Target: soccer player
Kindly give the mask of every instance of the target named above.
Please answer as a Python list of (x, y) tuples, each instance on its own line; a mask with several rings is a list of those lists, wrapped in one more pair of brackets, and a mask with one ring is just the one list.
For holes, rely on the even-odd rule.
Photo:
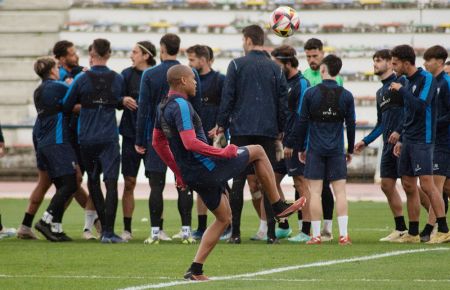
[[(169, 90), (169, 86), (167, 82), (167, 72), (170, 67), (179, 64), (177, 57), (180, 46), (180, 39), (177, 35), (168, 33), (160, 39), (160, 55), (161, 63), (154, 67), (148, 69), (143, 73), (141, 83), (139, 95), (136, 130), (135, 150), (140, 154), (146, 154), (145, 161), (145, 165), (146, 175), (149, 179), (150, 189), (149, 206), (151, 226), (150, 237), (143, 242), (147, 244), (158, 244), (160, 239), (161, 219), (163, 211), (163, 193), (167, 167), (155, 151), (152, 145), (152, 132), (154, 125), (157, 107)], [(178, 207), (181, 219), (181, 238), (183, 243), (191, 244), (195, 242), (191, 234), (191, 217), (193, 202), (192, 193), (188, 190), (178, 190)], [(194, 107), (199, 109), (200, 99), (199, 94), (193, 100)]]
[[(444, 184), (450, 176), (450, 133), (449, 129), (450, 123), (450, 77), (444, 71), (444, 65), (448, 55), (447, 50), (440, 45), (436, 45), (427, 49), (424, 54), (424, 65), (427, 71), (433, 75), (437, 83), (437, 89), (436, 100), (437, 106), (436, 135), (433, 156), (433, 177), (434, 183), (440, 194), (443, 194), (444, 203), (447, 203), (448, 210), (448, 203), (447, 196), (444, 192)], [(429, 242), (435, 221), (435, 215), (433, 209), (429, 206), (429, 217), (428, 222), (425, 226), (424, 230), (420, 233), (421, 242)], [(425, 203), (429, 205), (430, 201), (426, 195), (422, 195), (420, 199), (426, 199)]]
[[(78, 181), (79, 187), (74, 196), (76, 200), (85, 211), (85, 225), (82, 237), (88, 240), (96, 238), (92, 233), (92, 228), (97, 218), (97, 215), (91, 199), (81, 185), (84, 169), (82, 165), (79, 145), (77, 139), (78, 110), (74, 107), (74, 111), (70, 114), (69, 129), (71, 143), (77, 157), (78, 166), (81, 171), (78, 177)], [(46, 193), (49, 189), (52, 183), (45, 167), (37, 155), (38, 181), (35, 188), (32, 192), (29, 199), (29, 203), (22, 222), (17, 232), (17, 237), (23, 239), (35, 239), (37, 238), (31, 228), (34, 217), (41, 204)], [(73, 43), (65, 40), (56, 42), (53, 48), (53, 54), (58, 61), (59, 71), (59, 80), (69, 85), (77, 74), (81, 72), (83, 68), (78, 65), (78, 57)], [(37, 141), (33, 133), (33, 141), (37, 153)], [(98, 221), (97, 224), (97, 231), (101, 231)]]
[[(282, 69), (287, 79), (288, 91), (288, 110), (284, 132), (283, 144), (287, 147), (293, 148), (293, 146), (290, 134), (295, 122), (298, 117), (305, 91), (309, 87), (309, 83), (298, 69), (299, 63), (296, 54), (296, 50), (292, 47), (288, 45), (285, 45), (275, 48), (271, 53), (274, 60)], [(298, 158), (298, 152), (288, 148), (285, 148), (284, 158), (278, 162), (279, 166), (275, 166), (274, 170), (278, 185), (283, 177), (287, 174), (293, 178), (294, 184), (296, 191), (296, 199), (299, 198), (299, 192), (309, 200), (308, 187), (307, 182), (303, 175), (304, 173), (304, 165)], [(303, 210), (298, 212), (300, 233), (288, 240), (292, 242), (307, 242), (310, 238), (309, 234), (310, 232), (311, 223), (309, 215), (309, 209), (306, 204)], [(276, 234), (277, 238), (288, 237), (292, 232), (287, 221), (280, 222)]]
[(231, 217), (231, 211), (224, 190), (225, 182), (245, 169), (250, 164), (254, 166), (257, 177), (263, 186), (275, 214), (279, 218), (288, 216), (303, 206), (305, 199), (301, 199), (292, 204), (288, 204), (281, 200), (277, 192), (274, 175), (271, 165), (262, 147), (257, 145), (242, 147), (230, 145), (222, 149), (209, 146), (198, 115), (188, 100), (196, 94), (196, 82), (194, 73), (188, 66), (177, 65), (170, 68), (167, 74), (167, 78), (170, 85), (168, 96), (160, 105), (153, 132), (152, 144), (159, 155), (176, 175), (177, 186), (182, 187), (188, 186), (200, 194), (207, 207), (212, 211), (216, 219), (205, 232), (194, 260), (184, 277), (191, 280), (207, 280), (202, 268), (207, 257), (219, 240), (220, 236), (229, 224)]
[[(106, 66), (111, 54), (110, 42), (105, 39), (95, 39), (90, 47), (89, 54), (90, 62), (93, 66), (87, 71), (78, 75), (73, 82), (63, 101), (64, 112), (70, 112), (77, 103), (81, 103), (78, 138), (80, 144), (82, 161), (88, 175), (88, 187), (98, 215), (102, 225), (101, 243), (116, 243), (127, 242), (114, 233), (114, 227), (118, 201), (117, 182), (120, 164), (120, 154), (116, 116), (116, 108), (120, 109), (124, 106), (132, 110), (137, 106), (133, 98), (124, 95), (123, 78)], [(102, 172), (106, 190), (106, 198), (104, 198), (100, 184), (100, 176)]]
[[(315, 38), (311, 38), (305, 43), (304, 48), (309, 68), (304, 71), (303, 75), (309, 82), (311, 87), (322, 83), (322, 79), (320, 71), (320, 65), (324, 57), (323, 44), (321, 40)], [(322, 200), (322, 204), (324, 221), (323, 228), (321, 232), (322, 241), (330, 241), (333, 239), (332, 230), (334, 203), (333, 195), (330, 188), (329, 181), (325, 179), (323, 183)], [(343, 86), (343, 80), (339, 75), (335, 78), (339, 86)]]
[[(188, 48), (186, 52), (189, 62), (189, 66), (197, 70), (200, 79), (201, 95), (201, 106), (199, 112), (198, 112), (202, 122), (204, 132), (210, 132), (215, 126), (220, 103), (225, 76), (213, 70), (210, 65), (211, 57), (209, 49), (205, 46), (201, 45), (195, 45)], [(197, 240), (201, 239), (207, 226), (207, 209), (200, 196), (198, 196), (196, 201), (198, 216), (198, 228), (192, 233), (193, 237)], [(213, 145), (215, 139), (207, 136), (209, 145)]]
[(444, 72), (448, 75), (450, 76), (450, 61), (447, 61), (445, 64), (444, 68)]
[(75, 153), (70, 143), (68, 125), (67, 121), (63, 114), (61, 105), (63, 98), (68, 90), (68, 86), (58, 81), (59, 77), (59, 71), (56, 63), (54, 59), (50, 57), (44, 57), (39, 59), (35, 62), (34, 69), (37, 75), (41, 78), (42, 82), (38, 88), (34, 91), (34, 101), (38, 116), (34, 127), (37, 144), (37, 155), (47, 170), (49, 178), (51, 179), (57, 190), (48, 207), (39, 222), (35, 223), (35, 229), (42, 233), (47, 239), (54, 242), (72, 240), (63, 232), (62, 225), (62, 219), (66, 202), (67, 202), (77, 189), (77, 162)]
[[(3, 227), (1, 220), (1, 214), (0, 216), (0, 239), (2, 239), (6, 237), (10, 237), (16, 235), (16, 230), (13, 228), (7, 228)], [(4, 138), (1, 125), (0, 123), (0, 158), (2, 158), (5, 154), (5, 145)]]
[(0, 125), (0, 158), (4, 156), (6, 152), (5, 151), (5, 142), (2, 130), (1, 123)]
[[(144, 155), (138, 154), (134, 148), (136, 137), (136, 131), (137, 109), (131, 110), (124, 108), (119, 128), (119, 132), (122, 136), (122, 152), (121, 156), (122, 164), (122, 173), (125, 182), (122, 202), (124, 230), (121, 236), (124, 240), (132, 240), (132, 217), (134, 209), (134, 190), (136, 186), (136, 179), (139, 169), (141, 163), (144, 159)], [(125, 91), (125, 95), (137, 100), (139, 96), (139, 91), (143, 72), (149, 68), (155, 66), (156, 48), (150, 41), (139, 41), (132, 49), (130, 57), (132, 62), (132, 66), (125, 69), (121, 74), (124, 80)]]
[(394, 242), (402, 243), (420, 243), (419, 230), (420, 203), (417, 183), (419, 178), (421, 188), (428, 197), (432, 208), (437, 217), (438, 232), (428, 243), (440, 243), (450, 240), (444, 209), (444, 202), (433, 181), (433, 145), (435, 141), (436, 121), (436, 82), (431, 73), (415, 66), (415, 53), (412, 47), (408, 45), (398, 45), (391, 51), (393, 68), (397, 75), (406, 75), (409, 83), (405, 86), (398, 82), (392, 82), (389, 89), (400, 92), (403, 98), (405, 110), (404, 126), (400, 141), (394, 146), (394, 154), (399, 156), (399, 174), (402, 179), (402, 184), (407, 196), (407, 206), (409, 218), (409, 227), (408, 232)]
[[(276, 162), (275, 149), (275, 141), (281, 139), (285, 124), (285, 116), (287, 108), (287, 86), (284, 74), (280, 67), (270, 59), (270, 55), (263, 50), (264, 40), (264, 30), (257, 25), (251, 25), (243, 28), (243, 46), (246, 56), (231, 60), (227, 71), (217, 123), (217, 133), (222, 133), (229, 128), (231, 137), (231, 143), (238, 146), (257, 144), (263, 147), (272, 164)], [(243, 203), (243, 189), (247, 175), (255, 175), (251, 170), (247, 170), (235, 176), (230, 196), (230, 201), (232, 212), (232, 235), (228, 242), (237, 244), (241, 243), (240, 232), (240, 222)], [(268, 223), (267, 243), (278, 243), (275, 233), (275, 221), (273, 217), (273, 213), (267, 198), (264, 198), (265, 209)]]
[[(312, 231), (312, 238), (306, 244), (321, 244), (320, 226), (322, 213), (321, 200), (323, 180), (328, 179), (332, 185), (336, 198), (337, 216), (340, 236), (339, 241), (340, 245), (352, 244), (347, 231), (348, 217), (348, 207), (345, 190), (347, 171), (347, 164), (351, 162), (354, 145), (355, 131), (355, 114), (353, 97), (350, 92), (337, 84), (336, 78), (342, 66), (342, 60), (334, 55), (329, 55), (322, 60), (320, 71), (323, 82), (307, 90), (304, 96), (299, 120), (295, 125), (293, 133), (296, 141), (293, 149), (301, 150), (305, 140), (309, 139), (306, 151), (301, 152), (301, 159), (305, 164), (304, 176), (308, 179), (310, 192), (310, 207)], [(346, 126), (348, 147), (346, 153), (344, 149), (344, 120)]]
[(373, 57), (374, 74), (379, 76), (383, 86), (376, 92), (377, 112), (377, 122), (374, 129), (361, 141), (355, 144), (355, 153), (360, 154), (368, 145), (374, 141), (381, 135), (383, 135), (383, 145), (380, 169), (381, 184), (381, 188), (387, 198), (389, 205), (394, 216), (395, 226), (395, 230), (387, 236), (379, 240), (391, 242), (397, 239), (407, 232), (405, 221), (403, 214), (401, 198), (396, 188), (396, 182), (398, 177), (398, 159), (393, 153), (393, 147), (397, 142), (403, 129), (403, 98), (398, 92), (390, 90), (390, 84), (393, 82), (399, 82), (405, 85), (406, 81), (405, 77), (395, 75), (392, 68), (392, 57), (389, 49), (383, 49), (376, 52)]

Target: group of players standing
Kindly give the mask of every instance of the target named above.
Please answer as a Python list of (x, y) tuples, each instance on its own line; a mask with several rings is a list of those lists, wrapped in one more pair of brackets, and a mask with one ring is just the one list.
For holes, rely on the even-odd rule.
[[(34, 216), (52, 182), (57, 190), (42, 218), (34, 225), (51, 242), (72, 240), (62, 231), (62, 216), (72, 197), (85, 209), (85, 227), (83, 235), (86, 239), (95, 239), (92, 229), (95, 224), (103, 243), (119, 243), (132, 239), (131, 223), (134, 207), (133, 193), (140, 164), (143, 160), (150, 187), (149, 203), (151, 230), (147, 245), (170, 239), (163, 230), (163, 195), (167, 165), (174, 171), (177, 180), (178, 204), (182, 227), (178, 236), (185, 243), (193, 243), (204, 235), (207, 222), (206, 213), (207, 207), (215, 214), (219, 236), (208, 239), (197, 262), (193, 263), (194, 274), (199, 274), (198, 264), (202, 263), (220, 235), (230, 243), (241, 243), (240, 226), (244, 184), (248, 182), (254, 206), (261, 220), (258, 232), (252, 239), (275, 243), (293, 233), (286, 219), (280, 219), (276, 230), (276, 220), (307, 200), (302, 211), (298, 211), (300, 233), (288, 241), (316, 244), (332, 239), (332, 221), (335, 195), (340, 245), (352, 244), (347, 231), (348, 213), (345, 187), (348, 165), (354, 152), (359, 153), (382, 133), (384, 142), (381, 164), (382, 191), (386, 194), (395, 219), (395, 231), (382, 241), (440, 243), (450, 241), (445, 215), (443, 191), (449, 194), (450, 114), (450, 77), (443, 71), (448, 52), (441, 46), (430, 47), (424, 54), (426, 71), (416, 67), (414, 50), (406, 45), (376, 52), (373, 57), (375, 74), (381, 77), (383, 86), (377, 93), (377, 124), (373, 132), (355, 145), (355, 108), (352, 94), (343, 87), (343, 81), (338, 75), (342, 66), (342, 60), (334, 55), (324, 56), (322, 41), (312, 38), (304, 46), (309, 68), (301, 74), (295, 48), (285, 45), (275, 48), (269, 55), (264, 49), (264, 31), (255, 24), (243, 29), (243, 45), (246, 55), (231, 61), (225, 76), (212, 69), (213, 52), (208, 46), (196, 45), (186, 50), (195, 88), (189, 82), (191, 77), (177, 59), (181, 42), (177, 35), (167, 34), (160, 39), (160, 64), (156, 65), (156, 47), (148, 41), (137, 42), (131, 53), (132, 65), (119, 75), (106, 66), (111, 54), (110, 42), (104, 39), (95, 39), (89, 49), (90, 69), (79, 67), (74, 44), (62, 40), (54, 46), (54, 57), (38, 58), (34, 68), (43, 81), (35, 92), (34, 99), (38, 115), (33, 133), (39, 172), (39, 181), (30, 198), (30, 203), (17, 234), (19, 238), (37, 238), (31, 229)], [(117, 182), (121, 163), (125, 184), (123, 199), (124, 230), (121, 236), (115, 234), (114, 227), (118, 201)], [(279, 183), (286, 174), (293, 177), (296, 199), (302, 196), (301, 202), (290, 205), (280, 201), (285, 199)], [(400, 176), (407, 196), (409, 225), (407, 229), (395, 183)], [(198, 228), (191, 233), (191, 214), (193, 202), (193, 191), (197, 192)], [(428, 223), (420, 235), (418, 221), (421, 203), (429, 212)], [(122, 139), (121, 153), (116, 120), (116, 109), (124, 109), (119, 128)], [(89, 196), (81, 185), (82, 175), (87, 172)], [(226, 193), (227, 206), (222, 210), (222, 193)], [(100, 185), (102, 173), (106, 190), (105, 198)], [(347, 149), (344, 145), (344, 127), (347, 132)], [(224, 181), (232, 178), (233, 182), (230, 189)], [(267, 157), (272, 166), (270, 170), (265, 166)], [(437, 232), (431, 233), (436, 222)], [(321, 230), (322, 214), (325, 224)]]

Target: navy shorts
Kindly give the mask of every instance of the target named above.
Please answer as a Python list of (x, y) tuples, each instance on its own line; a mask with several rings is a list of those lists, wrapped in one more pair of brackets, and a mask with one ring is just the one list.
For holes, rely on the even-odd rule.
[(159, 156), (156, 152), (153, 147), (149, 145), (146, 149), (146, 153), (144, 158), (145, 172), (147, 177), (149, 177), (149, 173), (154, 172), (161, 173), (165, 173), (167, 170), (167, 165), (161, 160)]
[(313, 180), (327, 180), (331, 182), (333, 181), (345, 179), (347, 178), (347, 172), (346, 155), (344, 154), (337, 155), (331, 156), (325, 156), (318, 154), (311, 150), (308, 150), (306, 156), (306, 163), (304, 173), (305, 178)]
[(450, 150), (447, 145), (435, 145), (434, 153), (433, 158), (433, 175), (436, 175), (450, 177)]
[(43, 158), (39, 153), (38, 149), (37, 140), (34, 134), (33, 133), (33, 138), (32, 136), (34, 149), (35, 151), (36, 163), (38, 170), (43, 171), (47, 171), (47, 169), (44, 163), (42, 158)]
[(48, 172), (48, 174), (51, 179), (63, 176), (76, 174), (77, 160), (73, 149), (70, 144), (56, 144), (52, 145), (49, 145), (38, 149), (37, 155), (39, 158), (40, 166), (46, 169), (40, 169)]
[(295, 150), (294, 149), (292, 158), (288, 159), (285, 159), (285, 163), (287, 168), (287, 174), (290, 176), (303, 176), (304, 174), (305, 164), (300, 161), (299, 158), (299, 154), (297, 150)]
[(278, 174), (283, 175), (283, 176), (287, 174), (287, 169), (285, 159), (281, 159), (281, 160), (276, 162), (273, 166), (273, 168), (274, 172)]
[(389, 143), (385, 143), (383, 147), (382, 155), (381, 159), (380, 168), (380, 177), (383, 178), (387, 178), (396, 179), (400, 177), (398, 174), (398, 159), (393, 153), (393, 151), (394, 145)]
[(81, 154), (80, 143), (79, 145), (76, 141), (75, 143), (72, 143), (71, 145), (74, 150), (77, 160), (78, 163), (80, 168), (81, 174), (83, 175), (85, 171), (86, 171), (82, 161)]
[(137, 177), (139, 171), (140, 165), (143, 160), (145, 155), (142, 155), (136, 152), (135, 145), (135, 139), (123, 136), (121, 149), (122, 151), (121, 157), (122, 165), (121, 172), (123, 176)]
[(103, 173), (103, 180), (117, 180), (119, 175), (120, 161), (120, 150), (118, 142), (109, 142), (107, 143), (92, 144), (86, 145), (83, 144), (80, 146), (81, 150), (81, 154), (82, 158), (86, 171), (89, 175), (93, 174), (99, 171)]
[(399, 176), (414, 176), (433, 175), (433, 158), (434, 144), (413, 144), (403, 143), (399, 160)]
[(247, 148), (243, 147), (239, 147), (237, 157), (232, 159), (214, 159), (216, 166), (212, 171), (205, 170), (201, 172), (197, 172), (195, 180), (185, 180), (189, 187), (198, 193), (201, 197), (208, 209), (212, 211), (216, 209), (220, 204), (221, 196), (225, 191), (226, 183), (229, 180), (237, 176), (246, 170), (249, 163), (249, 152)]

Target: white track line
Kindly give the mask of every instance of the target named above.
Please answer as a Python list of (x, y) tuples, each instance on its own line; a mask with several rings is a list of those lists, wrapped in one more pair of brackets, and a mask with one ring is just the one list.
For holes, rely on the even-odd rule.
[[(250, 273), (228, 276), (214, 277), (210, 277), (211, 282), (212, 281), (232, 280), (246, 278), (250, 278), (263, 275), (267, 275), (289, 271), (308, 268), (327, 266), (354, 262), (374, 260), (389, 257), (434, 251), (448, 251), (450, 248), (427, 248), (425, 249), (421, 249), (397, 251), (383, 253), (365, 256), (334, 260), (316, 262), (307, 264), (290, 266), (277, 268)], [(149, 284), (124, 288), (119, 290), (141, 290), (148, 289), (163, 288), (194, 283), (206, 283), (208, 282), (178, 281), (174, 281), (170, 282), (154, 284)]]
[(367, 278), (353, 279), (275, 279), (253, 278), (245, 278), (237, 280), (244, 281), (266, 281), (293, 282), (297, 283), (298, 282), (404, 282), (406, 281), (411, 282), (434, 283), (449, 283), (450, 279), (412, 279), (414, 280), (408, 279), (371, 279)]

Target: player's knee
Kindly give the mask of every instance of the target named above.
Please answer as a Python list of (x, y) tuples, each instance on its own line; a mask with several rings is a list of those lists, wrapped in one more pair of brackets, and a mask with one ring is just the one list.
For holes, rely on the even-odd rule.
[(390, 184), (384, 183), (382, 181), (381, 186), (381, 188), (383, 192), (387, 195), (391, 194), (393, 190), (393, 188)]
[(124, 176), (125, 183), (124, 188), (125, 186), (125, 191), (133, 191), (135, 189), (136, 185), (136, 178), (132, 177), (127, 177), (129, 176), (125, 177)]
[(258, 200), (262, 198), (262, 194), (260, 190), (258, 190), (254, 191), (250, 190), (251, 192), (252, 200)]

